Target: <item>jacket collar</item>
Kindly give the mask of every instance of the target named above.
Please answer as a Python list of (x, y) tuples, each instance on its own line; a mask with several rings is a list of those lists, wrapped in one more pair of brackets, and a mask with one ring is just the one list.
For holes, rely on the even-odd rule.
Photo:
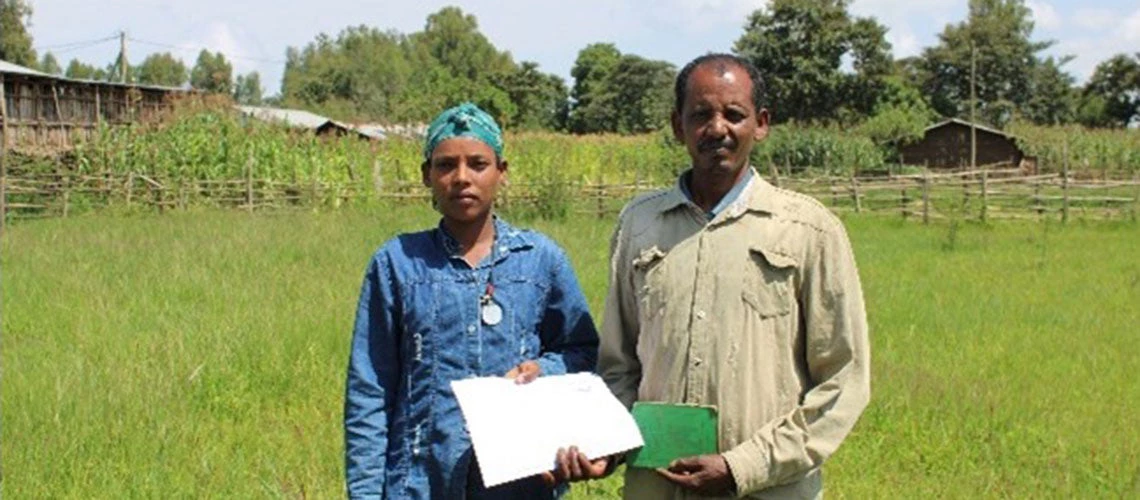
[[(752, 176), (738, 198), (712, 221), (714, 223), (739, 217), (746, 211), (753, 211), (776, 215), (781, 214), (781, 207), (775, 199), (780, 194), (777, 189), (761, 177), (753, 167), (749, 166), (752, 171)], [(692, 205), (691, 201), (686, 197), (680, 186), (690, 169), (681, 174), (672, 188), (666, 192), (658, 206), (658, 211), (662, 213), (667, 212), (682, 206)]]

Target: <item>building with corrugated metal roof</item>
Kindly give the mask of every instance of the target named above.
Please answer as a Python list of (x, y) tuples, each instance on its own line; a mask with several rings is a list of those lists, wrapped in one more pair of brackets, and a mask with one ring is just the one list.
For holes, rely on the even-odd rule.
[(170, 96), (189, 92), (182, 88), (76, 79), (48, 74), (0, 60), (0, 138), (8, 148), (23, 149), (46, 148), (44, 149), (68, 148), (78, 140), (89, 138), (100, 122), (112, 124), (130, 123), (169, 107)]

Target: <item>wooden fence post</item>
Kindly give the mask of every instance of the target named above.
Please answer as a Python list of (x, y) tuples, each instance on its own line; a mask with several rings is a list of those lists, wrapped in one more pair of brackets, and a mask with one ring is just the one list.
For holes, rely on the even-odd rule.
[(1064, 144), (1063, 170), (1062, 173), (1062, 222), (1067, 223), (1069, 219), (1069, 208), (1070, 203), (1069, 196), (1069, 169), (1068, 146), (1068, 140)]
[(981, 200), (980, 219), (983, 223), (987, 221), (988, 213), (988, 169), (983, 168), (981, 178)]
[(132, 201), (133, 193), (134, 175), (133, 171), (129, 172), (126, 189), (126, 208), (130, 209)]
[(860, 214), (861, 210), (861, 200), (858, 188), (858, 182), (854, 173), (852, 173), (850, 179), (851, 189), (855, 212)]
[(8, 123), (6, 101), (4, 85), (4, 76), (0, 72), (0, 237), (2, 237), (5, 231), (7, 211), (7, 170), (6, 159), (7, 161)]
[(253, 157), (250, 153), (246, 163), (246, 183), (245, 190), (247, 210), (252, 214), (254, 210), (253, 189)]
[(165, 213), (165, 197), (166, 190), (165, 185), (156, 182), (152, 183), (148, 183), (150, 189), (153, 193), (153, 201), (160, 215)]
[(57, 171), (59, 176), (59, 186), (61, 193), (63, 205), (62, 210), (62, 217), (67, 218), (69, 214), (70, 194), (70, 185), (69, 178), (65, 172)]
[(604, 185), (599, 184), (595, 187), (596, 191), (597, 218), (604, 218), (605, 214), (605, 198)]
[(836, 187), (835, 178), (829, 175), (828, 177), (830, 196), (831, 200), (831, 204), (833, 208), (837, 206), (838, 202), (838, 195)]
[(908, 211), (908, 207), (910, 200), (908, 196), (906, 187), (904, 185), (901, 190), (900, 203), (900, 207), (902, 218), (907, 221), (909, 215)]
[(1140, 172), (1133, 172), (1132, 180), (1134, 191), (1131, 215), (1131, 219), (1134, 223), (1138, 217), (1138, 212), (1140, 212)]
[(961, 177), (962, 186), (963, 192), (962, 207), (961, 207), (964, 213), (969, 203), (970, 195), (969, 189), (970, 183), (970, 177), (972, 174), (965, 175), (965, 173)]
[(1038, 221), (1042, 218), (1044, 212), (1043, 201), (1041, 195), (1041, 186), (1042, 182), (1039, 180), (1035, 180), (1034, 185), (1033, 205)]
[(774, 163), (770, 163), (770, 169), (772, 173), (773, 185), (776, 187), (781, 187), (780, 178), (780, 174), (778, 168)]
[(929, 170), (924, 171), (922, 183), (923, 208), (922, 215), (922, 220), (924, 225), (929, 223), (930, 190), (930, 183)]
[(381, 162), (379, 158), (374, 158), (372, 171), (373, 185), (375, 195), (378, 200), (383, 190), (383, 180), (381, 174)]

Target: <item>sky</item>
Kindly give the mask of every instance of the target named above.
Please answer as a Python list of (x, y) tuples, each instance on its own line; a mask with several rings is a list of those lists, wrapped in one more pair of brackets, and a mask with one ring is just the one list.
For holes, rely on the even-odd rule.
[[(149, 53), (169, 51), (192, 67), (201, 48), (222, 52), (233, 62), (235, 74), (259, 71), (266, 96), (279, 92), (286, 47), (302, 47), (322, 32), (333, 36), (347, 26), (364, 25), (407, 33), (422, 30), (427, 16), (447, 5), (456, 5), (477, 18), (480, 30), (498, 49), (510, 51), (516, 61), (536, 61), (543, 71), (559, 75), (572, 84), (570, 70), (579, 50), (593, 42), (611, 42), (621, 51), (680, 65), (709, 51), (730, 51), (750, 12), (765, 6), (765, 0), (467, 0), (447, 2), (424, 0), (409, 2), (350, 0), (29, 0), (32, 6), (31, 33), (38, 53), (51, 50), (64, 67), (73, 58), (103, 67), (119, 53), (118, 32), (128, 34), (127, 58), (137, 64)], [(1140, 52), (1140, 0), (1026, 0), (1035, 18), (1034, 40), (1056, 40), (1046, 54), (1076, 56), (1065, 68), (1080, 84), (1088, 79), (1096, 64), (1119, 52)], [(887, 37), (896, 58), (916, 55), (935, 42), (946, 24), (959, 22), (965, 18), (967, 0), (853, 0), (849, 9), (854, 15), (875, 17), (889, 29)]]

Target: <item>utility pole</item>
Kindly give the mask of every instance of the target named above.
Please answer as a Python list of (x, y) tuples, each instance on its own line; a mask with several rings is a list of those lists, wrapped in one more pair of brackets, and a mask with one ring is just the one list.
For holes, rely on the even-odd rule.
[(971, 171), (977, 170), (976, 127), (976, 46), (971, 41), (971, 62), (970, 85), (970, 107), (971, 137)]
[(121, 83), (127, 83), (127, 76), (128, 72), (127, 61), (127, 53), (126, 36), (125, 31), (120, 31), (120, 58), (119, 60)]

